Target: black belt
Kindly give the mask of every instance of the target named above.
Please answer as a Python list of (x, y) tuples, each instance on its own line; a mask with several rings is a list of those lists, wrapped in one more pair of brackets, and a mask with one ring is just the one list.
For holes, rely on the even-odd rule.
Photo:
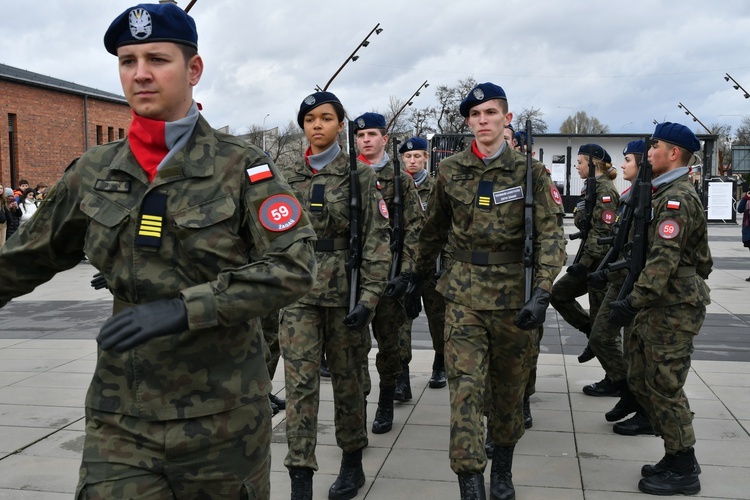
[(521, 250), (498, 252), (478, 252), (463, 250), (455, 250), (452, 255), (453, 259), (462, 262), (485, 266), (490, 265), (496, 265), (523, 262), (523, 254)]
[(326, 239), (318, 239), (315, 243), (315, 250), (322, 252), (330, 252), (347, 249), (349, 248), (349, 238), (328, 238)]

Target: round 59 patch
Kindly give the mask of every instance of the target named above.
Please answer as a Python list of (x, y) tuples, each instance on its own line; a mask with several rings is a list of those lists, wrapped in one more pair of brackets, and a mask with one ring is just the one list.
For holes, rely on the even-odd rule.
[(609, 209), (605, 209), (602, 213), (601, 218), (601, 220), (606, 224), (610, 225), (615, 222), (616, 216), (615, 212)]
[(660, 223), (658, 229), (658, 233), (661, 238), (666, 239), (674, 239), (679, 235), (681, 230), (678, 222), (672, 219), (666, 219)]
[(379, 206), (378, 206), (380, 214), (386, 219), (389, 219), (389, 214), (386, 202), (382, 199), (380, 200), (379, 201)]
[(557, 188), (553, 183), (550, 188), (550, 193), (552, 197), (554, 202), (559, 206), (562, 205), (562, 200), (561, 196)]
[(259, 218), (262, 226), (266, 229), (273, 232), (283, 232), (293, 227), (299, 222), (302, 211), (300, 204), (293, 196), (282, 194), (279, 194), (268, 197), (261, 205), (259, 211)]

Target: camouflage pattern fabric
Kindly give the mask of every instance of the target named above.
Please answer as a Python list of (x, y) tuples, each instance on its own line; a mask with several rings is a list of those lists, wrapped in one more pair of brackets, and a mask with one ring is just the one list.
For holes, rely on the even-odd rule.
[[(446, 258), (446, 271), (435, 288), (446, 298), (445, 359), (451, 397), (451, 425), (450, 455), (453, 472), (482, 472), (486, 465), (483, 438), (482, 414), (488, 368), (492, 393), (491, 432), (497, 445), (513, 445), (523, 434), (523, 393), (528, 380), (533, 332), (523, 331), (513, 326), (513, 321), (524, 302), (524, 269), (520, 254), (524, 238), (524, 214), (522, 193), (525, 189), (526, 157), (506, 147), (487, 167), (470, 149), (442, 160), (431, 195), (426, 221), (420, 237), (417, 271), (426, 281), (432, 276), (437, 255), (447, 246), (453, 258), (459, 250), (483, 253), (519, 252), (518, 262), (483, 265)], [(566, 258), (562, 219), (563, 209), (559, 195), (542, 163), (534, 162), (534, 286), (549, 291)], [(478, 202), (480, 186), (491, 186), (491, 203), (480, 206)]]
[(273, 380), (280, 357), (279, 336), (279, 321), (280, 311), (276, 311), (264, 316), (260, 319), (261, 323), (261, 328), (263, 332), (264, 344), (265, 345), (264, 352), (266, 363), (268, 369), (269, 377)]
[[(350, 251), (346, 248), (332, 251), (316, 251), (315, 255), (319, 265), (316, 284), (308, 294), (282, 311), (279, 334), (284, 363), (287, 405), (286, 412), (286, 432), (288, 443), (288, 453), (284, 462), (287, 467), (307, 467), (317, 470), (317, 460), (315, 455), (319, 393), (319, 375), (323, 345), (333, 384), (337, 443), (345, 452), (355, 451), (368, 444), (364, 416), (364, 399), (370, 388), (370, 382), (364, 378), (371, 341), (368, 327), (357, 333), (344, 326), (343, 321), (348, 311), (349, 281), (346, 266)], [(314, 175), (309, 166), (302, 164), (283, 169), (286, 177), (310, 218), (319, 240), (332, 239), (349, 240), (349, 158), (343, 151), (329, 164)], [(372, 311), (376, 310), (387, 281), (390, 259), (388, 220), (381, 211), (382, 198), (377, 188), (375, 174), (370, 166), (357, 162), (363, 210), (362, 239), (361, 294), (359, 302)], [(323, 205), (319, 211), (311, 211), (312, 192), (317, 184), (325, 187)]]
[[(591, 328), (591, 320), (596, 317), (604, 297), (605, 291), (589, 287), (587, 276), (575, 276), (565, 272), (555, 283), (552, 289), (550, 304), (568, 324), (579, 330), (587, 330)], [(589, 308), (589, 313), (577, 302), (576, 298), (588, 294)]]
[[(86, 433), (80, 479), (75, 498), (81, 500), (108, 500), (116, 498), (165, 499), (184, 498), (270, 500), (270, 468), (271, 412), (267, 398), (229, 411), (186, 420), (148, 421), (126, 415), (104, 412), (88, 408), (86, 415)], [(167, 468), (164, 462), (164, 456), (171, 456)]]
[(534, 334), (532, 338), (532, 349), (530, 357), (530, 371), (527, 384), (524, 393), (524, 397), (527, 398), (536, 393), (537, 369), (537, 365), (540, 352), (540, 346), (543, 335), (543, 326), (534, 331)]
[[(589, 339), (589, 345), (600, 362), (610, 380), (617, 382), (625, 380), (627, 376), (627, 354), (624, 349), (621, 337), (621, 328), (609, 322), (608, 319), (611, 311), (609, 306), (610, 302), (617, 299), (623, 281), (621, 278), (608, 284), (599, 308), (591, 327), (591, 333)], [(627, 339), (632, 325), (624, 328), (624, 334)]]
[[(248, 405), (250, 410), (260, 404), (267, 406), (270, 383), (264, 359), (258, 317), (296, 300), (311, 288), (316, 271), (312, 242), (315, 235), (304, 212), (296, 209), (289, 187), (263, 152), (236, 138), (213, 130), (201, 116), (186, 146), (165, 163), (151, 183), (133, 155), (127, 139), (92, 148), (69, 167), (41, 205), (33, 219), (0, 250), (0, 306), (51, 278), (55, 273), (77, 266), (85, 253), (93, 266), (103, 274), (119, 308), (180, 296), (185, 302), (190, 330), (176, 335), (158, 337), (125, 352), (99, 350), (96, 369), (86, 397), (86, 407), (102, 412), (130, 416), (146, 422), (192, 419), (226, 412)], [(156, 198), (164, 201), (160, 235), (144, 244), (138, 237), (145, 200)], [(269, 225), (269, 205), (278, 201), (291, 211), (284, 227)], [(261, 172), (263, 178), (254, 183), (247, 170)], [(260, 464), (245, 462), (236, 465), (250, 471)], [(268, 436), (260, 435), (254, 437), (261, 445)], [(250, 427), (270, 431), (257, 423)], [(84, 453), (84, 466), (91, 457)], [(85, 468), (81, 480), (87, 481)]]
[(299, 303), (282, 310), (280, 340), (284, 361), (287, 405), (286, 412), (286, 431), (288, 450), (284, 463), (285, 467), (307, 467), (317, 471), (318, 467), (315, 451), (317, 442), (321, 355), (324, 343), (327, 363), (331, 374), (334, 402), (334, 415), (336, 443), (345, 453), (360, 449), (368, 444), (366, 424), (364, 414), (364, 381), (362, 375), (362, 367), (367, 365), (367, 357), (371, 346), (369, 331), (366, 327), (360, 332), (353, 332), (342, 323), (348, 309), (306, 305)]
[(693, 351), (693, 337), (698, 334), (705, 318), (706, 307), (710, 302), (710, 290), (705, 281), (711, 271), (713, 262), (708, 244), (707, 222), (702, 204), (689, 180), (686, 168), (685, 174), (659, 188), (652, 196), (653, 218), (649, 227), (649, 249), (644, 269), (640, 274), (629, 297), (633, 306), (641, 309), (634, 319), (628, 347), (629, 356), (628, 383), (639, 402), (645, 409), (656, 432), (662, 436), (667, 454), (684, 451), (696, 442), (692, 424), (693, 414), (683, 388), (690, 366), (690, 357)]

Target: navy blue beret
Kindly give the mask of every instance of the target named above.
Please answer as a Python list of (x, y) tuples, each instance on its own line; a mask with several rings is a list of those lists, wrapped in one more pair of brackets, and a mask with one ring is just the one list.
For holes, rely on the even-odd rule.
[(126, 10), (112, 22), (104, 36), (104, 44), (107, 51), (113, 55), (117, 55), (117, 48), (126, 45), (156, 42), (172, 42), (187, 45), (197, 49), (198, 35), (194, 19), (173, 3), (165, 3), (163, 4), (139, 4)]
[(636, 154), (643, 155), (645, 151), (645, 141), (642, 139), (638, 140), (629, 142), (623, 150), (623, 156), (630, 154)]
[(304, 119), (305, 115), (315, 108), (326, 103), (336, 103), (341, 104), (340, 100), (333, 93), (321, 91), (311, 94), (305, 98), (301, 104), (297, 117), (297, 121), (300, 127), (304, 129)]
[(476, 85), (461, 102), (459, 108), (460, 114), (464, 117), (468, 117), (471, 108), (481, 103), (494, 99), (502, 99), (507, 101), (506, 95), (503, 89), (499, 86), (489, 82), (486, 82)]
[(700, 143), (693, 132), (687, 127), (681, 124), (669, 122), (665, 122), (657, 124), (654, 132), (652, 138), (673, 144), (683, 148), (691, 152), (695, 152), (700, 150)]
[[(526, 138), (527, 136), (525, 131), (519, 131), (514, 133), (514, 138), (519, 146), (526, 143)], [(534, 138), (532, 135), (531, 142), (533, 145), (534, 143)]]
[(398, 151), (401, 155), (409, 151), (428, 151), (428, 144), (426, 140), (420, 137), (412, 137), (405, 142), (401, 145)]
[(511, 125), (513, 124), (507, 124), (509, 125), (505, 125), (506, 130), (507, 128), (508, 130), (509, 128), (515, 137), (515, 131), (513, 126)]
[(579, 155), (587, 155), (591, 157), (605, 162), (606, 163), (611, 163), (611, 158), (604, 148), (597, 144), (591, 143), (589, 144), (585, 144), (580, 146), (578, 152)]
[(358, 117), (354, 120), (355, 124), (355, 132), (360, 130), (376, 128), (385, 130), (386, 126), (385, 116), (377, 113), (367, 112)]

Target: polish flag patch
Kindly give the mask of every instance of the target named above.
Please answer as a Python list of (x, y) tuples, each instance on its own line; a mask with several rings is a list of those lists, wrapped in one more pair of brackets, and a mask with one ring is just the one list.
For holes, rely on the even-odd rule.
[(603, 196), (602, 198), (602, 202), (605, 203), (611, 203), (612, 199), (611, 196)]
[(667, 209), (673, 210), (677, 210), (679, 209), (681, 204), (680, 201), (670, 200), (667, 203)]
[(246, 170), (250, 183), (254, 184), (261, 181), (274, 178), (273, 172), (268, 164), (263, 164), (257, 166), (251, 167)]

